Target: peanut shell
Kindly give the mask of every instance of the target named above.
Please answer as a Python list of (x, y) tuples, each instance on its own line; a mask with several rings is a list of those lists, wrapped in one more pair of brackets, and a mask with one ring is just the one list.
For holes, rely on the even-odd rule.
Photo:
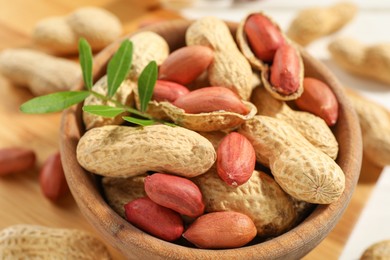
[(264, 237), (270, 237), (275, 236), (291, 228), (297, 217), (294, 207), (293, 201), (291, 197), (283, 191), (275, 181), (265, 173), (258, 171), (254, 171), (250, 179), (245, 183), (237, 187), (232, 187), (228, 185), (220, 179), (214, 166), (205, 174), (197, 177), (193, 179), (202, 192), (206, 206), (206, 212), (223, 211), (234, 211), (242, 213), (250, 217), (254, 222), (259, 236)]
[(185, 177), (193, 177), (204, 173), (213, 165), (216, 159), (216, 153), (211, 143), (206, 139), (197, 133), (181, 127), (173, 127), (165, 125), (152, 125), (143, 127), (111, 126), (105, 126), (91, 129), (84, 134), (80, 139), (77, 148), (77, 158), (80, 165), (90, 172), (105, 176), (120, 177), (129, 177), (143, 174), (149, 171), (153, 171), (171, 173)]

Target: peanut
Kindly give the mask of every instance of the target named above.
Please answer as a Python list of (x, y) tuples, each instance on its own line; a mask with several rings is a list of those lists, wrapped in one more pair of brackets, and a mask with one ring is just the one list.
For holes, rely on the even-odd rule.
[(330, 128), (327, 125), (324, 120), (308, 112), (298, 111), (293, 110), (283, 101), (278, 100), (274, 98), (262, 87), (258, 87), (253, 92), (251, 99), (252, 103), (256, 106), (259, 115), (263, 115), (278, 118), (290, 124), (298, 131), (313, 145), (329, 156), (333, 159), (336, 159), (338, 152), (338, 143)]
[(33, 41), (38, 46), (46, 49), (56, 54), (66, 55), (69, 54), (76, 54), (78, 51), (78, 41), (80, 37), (85, 38), (90, 44), (94, 52), (95, 51), (99, 51), (118, 38), (122, 32), (122, 24), (116, 16), (104, 9), (96, 7), (84, 7), (78, 9), (64, 17), (52, 17), (44, 19), (36, 24), (32, 34)]
[(359, 76), (368, 78), (388, 84), (390, 83), (390, 75), (388, 72), (390, 68), (390, 44), (384, 43), (369, 45), (365, 45), (358, 41), (351, 38), (338, 38), (329, 44), (328, 48), (334, 61), (342, 68), (351, 73)]
[(338, 117), (338, 103), (337, 99), (335, 95), (328, 85), (323, 82), (315, 78), (305, 77), (303, 83), (305, 91), (303, 93), (299, 98), (295, 100), (295, 104), (302, 110), (312, 113), (324, 119), (328, 126), (332, 126), (336, 124)]
[(74, 62), (66, 59), (54, 57), (37, 51), (24, 49), (8, 49), (0, 52), (0, 72), (10, 81), (15, 84), (27, 87), (33, 94), (38, 96), (60, 91), (70, 90), (77, 81), (81, 75), (80, 67)]
[(189, 93), (189, 89), (184, 86), (173, 82), (162, 80), (157, 80), (153, 93), (152, 100), (154, 100), (158, 102), (164, 101), (173, 102), (178, 98)]
[(371, 245), (367, 248), (364, 251), (360, 258), (360, 260), (373, 260), (378, 259), (376, 260), (384, 259), (382, 260), (389, 259), (390, 257), (390, 240), (382, 240), (377, 242), (376, 242)]
[(157, 65), (161, 65), (169, 55), (169, 48), (168, 44), (163, 37), (156, 33), (149, 31), (143, 31), (135, 34), (130, 37), (130, 40), (133, 44), (133, 50), (132, 65), (128, 77), (132, 80), (136, 82), (142, 71), (149, 63), (151, 61), (155, 61)]
[(219, 178), (214, 166), (208, 172), (200, 176), (193, 178), (194, 182), (198, 185), (203, 195), (206, 207), (206, 212), (225, 211), (234, 211), (242, 213), (250, 217), (253, 221), (257, 229), (258, 236), (265, 238), (276, 236), (291, 228), (296, 221), (297, 215), (294, 205), (295, 203), (290, 196), (283, 191), (273, 178), (260, 171), (254, 171), (250, 179), (245, 183), (237, 187), (231, 187)]
[(381, 166), (390, 165), (390, 139), (389, 135), (390, 127), (390, 111), (381, 105), (371, 100), (360, 95), (351, 89), (347, 89), (347, 94), (353, 107), (358, 115), (360, 126), (362, 132), (363, 146), (363, 152), (366, 157), (376, 164)]
[(276, 181), (286, 192), (296, 199), (317, 204), (328, 204), (337, 200), (343, 193), (345, 186), (345, 177), (343, 172), (339, 165), (328, 156), (315, 147), (309, 142), (296, 130), (290, 125), (281, 120), (275, 118), (264, 116), (256, 116), (252, 120), (248, 120), (240, 127), (239, 132), (248, 138), (252, 143), (255, 149), (257, 160), (264, 162), (269, 166)]
[(249, 63), (239, 50), (226, 24), (222, 21), (214, 17), (204, 17), (192, 23), (186, 32), (186, 41), (187, 45), (201, 45), (209, 47), (214, 50), (214, 60), (208, 69), (209, 81), (211, 85), (218, 86), (223, 86), (231, 89), (239, 95), (242, 99), (247, 100), (249, 99), (251, 92), (251, 79), (252, 71)]
[(99, 240), (90, 234), (84, 231), (75, 229), (51, 228), (35, 225), (20, 224), (7, 227), (0, 231), (0, 258), (3, 259), (92, 259), (112, 259), (106, 246)]
[(191, 83), (193, 81), (204, 72), (213, 60), (213, 51), (209, 48), (204, 46), (198, 45), (193, 45), (180, 48), (171, 53), (165, 61), (161, 65), (159, 71), (159, 78), (167, 80), (176, 82), (183, 85)]
[(105, 177), (102, 178), (102, 186), (105, 197), (108, 203), (113, 210), (125, 219), (125, 214), (124, 205), (133, 200), (146, 196), (144, 188), (144, 180), (147, 175), (141, 175), (127, 178)]
[[(113, 118), (108, 117), (104, 117), (96, 115), (83, 111), (83, 121), (87, 130), (96, 127), (107, 125), (120, 125), (125, 121), (121, 118), (128, 113), (125, 112)], [(128, 79), (125, 79), (120, 86), (114, 96), (114, 99), (120, 102), (125, 105), (130, 106), (133, 104), (133, 92), (138, 87), (136, 83)], [(108, 90), (107, 76), (105, 75), (95, 83), (92, 89), (96, 92), (102, 95), (106, 95)], [(84, 105), (107, 105), (115, 107), (116, 105), (109, 101), (105, 101), (93, 95), (89, 95), (84, 101)]]
[(33, 168), (36, 162), (36, 156), (34, 151), (30, 149), (19, 147), (10, 147), (8, 148), (4, 148), (0, 149), (0, 176), (3, 176), (15, 173), (29, 170)]
[(69, 193), (69, 188), (65, 176), (61, 161), (61, 157), (58, 151), (57, 153), (53, 154), (47, 158), (42, 167), (40, 172), (39, 179), (41, 190), (45, 197), (54, 202), (55, 202), (62, 198)]
[(290, 25), (287, 31), (287, 36), (299, 44), (305, 46), (321, 37), (332, 34), (341, 29), (355, 17), (358, 9), (354, 3), (344, 2), (346, 3), (339, 3), (326, 7), (314, 7), (301, 10), (293, 20)]
[(144, 127), (106, 126), (91, 129), (84, 134), (80, 139), (77, 148), (77, 157), (78, 161), (82, 167), (91, 172), (105, 176), (128, 177), (142, 174), (150, 170), (152, 171), (172, 173), (186, 177), (193, 177), (204, 173), (213, 165), (216, 159), (216, 153), (211, 143), (205, 138), (193, 131), (180, 127), (172, 127), (164, 125), (153, 125)]
[(179, 238), (182, 234), (184, 229), (183, 225), (183, 221), (178, 213), (172, 210), (159, 205), (151, 200), (147, 197), (143, 197), (130, 202), (125, 205), (125, 210), (126, 218), (128, 221), (144, 231), (145, 231), (157, 237), (167, 241), (173, 241)]
[(178, 98), (173, 104), (178, 107), (183, 109), (187, 113), (193, 114), (202, 113), (208, 113), (216, 111), (224, 111), (236, 113), (246, 115), (249, 113), (249, 109), (245, 105), (234, 92), (224, 87), (212, 86), (214, 87), (208, 87), (195, 90), (189, 93)]
[(285, 43), (285, 42), (279, 27), (270, 20), (269, 18), (262, 14), (257, 13), (255, 14), (251, 14), (246, 20), (244, 26), (244, 30), (249, 43), (251, 48), (257, 57), (265, 62), (272, 63), (276, 50)]
[(238, 186), (243, 184), (248, 181), (252, 174), (255, 168), (256, 158), (254, 149), (251, 143), (242, 135), (236, 132), (232, 132), (223, 138), (218, 147), (217, 152), (217, 171), (219, 176), (223, 181), (229, 185), (234, 186)]
[(270, 69), (270, 82), (275, 90), (282, 95), (286, 95), (287, 96), (299, 91), (302, 85), (301, 72), (302, 68), (300, 64), (300, 56), (296, 49), (289, 44), (285, 44), (276, 50), (272, 65)]
[[(243, 101), (242, 102), (250, 112), (246, 115), (242, 115), (237, 113), (225, 111), (216, 111), (208, 113), (204, 113), (192, 114), (187, 113), (182, 109), (168, 102), (160, 102), (159, 104), (162, 108), (166, 115), (171, 119), (177, 124), (186, 128), (196, 131), (202, 131), (206, 132), (215, 131), (225, 130), (229, 129), (234, 128), (241, 124), (246, 120), (250, 119), (255, 115), (257, 110), (253, 104), (249, 102)], [(209, 99), (209, 97), (203, 96), (198, 100), (192, 100), (192, 104), (189, 105), (199, 104), (203, 102), (203, 99)]]
[(185, 178), (161, 173), (156, 173), (145, 178), (145, 191), (147, 195), (151, 200), (160, 205), (171, 209), (183, 215), (191, 217), (197, 217), (204, 213), (204, 204), (202, 200), (202, 195), (198, 187), (191, 181)]
[(256, 235), (256, 229), (252, 220), (247, 216), (241, 213), (230, 211), (223, 212), (216, 212), (203, 215), (195, 220), (184, 233), (183, 237), (200, 248), (235, 248), (243, 246), (252, 240)]

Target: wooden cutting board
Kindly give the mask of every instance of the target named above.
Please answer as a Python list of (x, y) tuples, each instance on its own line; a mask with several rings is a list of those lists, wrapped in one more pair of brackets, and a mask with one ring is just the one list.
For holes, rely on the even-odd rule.
[[(90, 225), (85, 221), (73, 199), (70, 195), (58, 204), (53, 204), (42, 195), (38, 182), (39, 170), (46, 158), (59, 149), (58, 142), (61, 113), (42, 115), (27, 115), (19, 112), (19, 106), (32, 97), (31, 93), (23, 88), (14, 86), (0, 75), (0, 148), (14, 146), (30, 147), (37, 152), (37, 164), (36, 168), (24, 173), (0, 178), (0, 230), (10, 225), (23, 223), (65, 228), (77, 228), (89, 231), (98, 235)], [(10, 1), (0, 0), (0, 51), (7, 48), (32, 47), (30, 34), (34, 24), (43, 18), (55, 15), (64, 15), (81, 6), (92, 5), (103, 7), (117, 15), (120, 19), (124, 26), (124, 33), (129, 33), (137, 29), (140, 24), (163, 19), (175, 19), (180, 17), (177, 13), (160, 8), (157, 0), (142, 1), (128, 0), (54, 0), (50, 1), (40, 0), (30, 1), (16, 0)], [(349, 206), (340, 222), (329, 236), (314, 250), (305, 259), (334, 259), (338, 258), (369, 195), (382, 169), (365, 161), (363, 167), (360, 180)], [(110, 247), (115, 259), (123, 258), (116, 250)]]

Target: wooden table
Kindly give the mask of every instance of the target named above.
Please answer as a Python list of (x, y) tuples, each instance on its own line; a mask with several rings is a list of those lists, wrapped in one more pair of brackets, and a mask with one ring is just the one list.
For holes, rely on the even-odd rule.
[[(58, 204), (51, 203), (42, 195), (38, 182), (39, 170), (46, 158), (59, 149), (58, 139), (59, 135), (60, 113), (44, 115), (27, 115), (20, 113), (18, 107), (33, 96), (25, 89), (14, 86), (0, 76), (0, 147), (17, 146), (29, 147), (35, 150), (38, 158), (37, 167), (31, 171), (11, 176), (0, 178), (0, 230), (10, 225), (21, 223), (38, 224), (52, 227), (75, 228), (95, 232), (82, 216), (73, 199), (70, 195)], [(168, 19), (180, 17), (175, 12), (166, 10), (160, 8), (157, 0), (144, 1), (116, 0), (85, 0), (81, 1), (71, 0), (56, 0), (48, 1), (40, 0), (30, 1), (16, 0), (10, 1), (0, 0), (0, 51), (7, 48), (24, 47), (31, 46), (30, 32), (37, 21), (48, 16), (67, 14), (75, 8), (87, 5), (96, 5), (107, 9), (117, 15), (123, 23), (125, 34), (135, 30), (141, 23), (155, 19)], [(360, 179), (350, 204), (338, 225), (321, 244), (305, 257), (305, 259), (337, 259), (341, 252), (375, 184), (382, 169), (364, 160)], [(109, 247), (116, 259), (123, 258), (116, 250)]]

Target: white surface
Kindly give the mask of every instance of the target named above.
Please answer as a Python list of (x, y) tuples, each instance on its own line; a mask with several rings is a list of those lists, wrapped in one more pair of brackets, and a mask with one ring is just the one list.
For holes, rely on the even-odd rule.
[(366, 248), (373, 244), (382, 240), (390, 240), (390, 227), (389, 223), (390, 217), (390, 167), (386, 167), (382, 173), (373, 192), (370, 197), (368, 202), (359, 218), (343, 252), (339, 260), (358, 260)]
[[(361, 93), (390, 109), (390, 86), (354, 76), (339, 68), (331, 59), (327, 49), (328, 43), (336, 37), (343, 36), (352, 37), (366, 44), (370, 44), (382, 42), (390, 42), (390, 35), (387, 30), (390, 25), (390, 1), (381, 0), (369, 1), (353, 1), (360, 7), (359, 12), (355, 19), (340, 31), (330, 36), (325, 37), (314, 42), (306, 47), (310, 54), (323, 62), (337, 77), (341, 83), (357, 90)], [(390, 168), (386, 168), (382, 174), (351, 235), (341, 256), (341, 260), (357, 260), (365, 248), (377, 241), (384, 239), (390, 239)], [(238, 22), (251, 12), (262, 11), (271, 16), (285, 31), (299, 9), (315, 5), (329, 5), (337, 1), (322, 0), (318, 1), (289, 0), (262, 0), (233, 6), (232, 1), (218, 0), (199, 0), (193, 7), (182, 10), (183, 16), (193, 19), (211, 15), (225, 20)]]

